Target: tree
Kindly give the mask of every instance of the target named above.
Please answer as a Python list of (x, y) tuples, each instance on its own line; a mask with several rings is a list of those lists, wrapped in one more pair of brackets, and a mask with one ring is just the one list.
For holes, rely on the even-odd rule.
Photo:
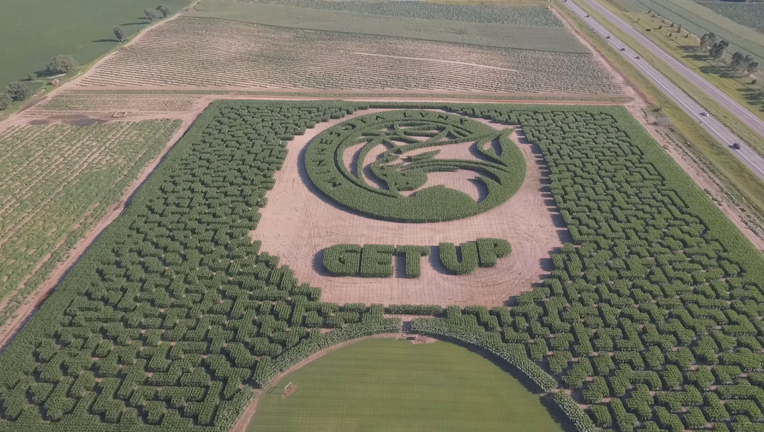
[(730, 44), (726, 41), (722, 40), (713, 45), (710, 50), (709, 53), (714, 59), (719, 60), (723, 59)]
[(733, 70), (738, 71), (740, 71), (744, 69), (746, 65), (744, 64), (745, 56), (743, 55), (739, 52), (735, 52), (732, 56), (730, 66)]
[(732, 56), (732, 60), (730, 64), (731, 69), (737, 72), (744, 72), (749, 75), (757, 71), (759, 66), (757, 62), (749, 55), (744, 55), (739, 52), (735, 52)]
[(124, 29), (123, 29), (119, 26), (115, 26), (113, 29), (113, 33), (115, 37), (118, 42), (124, 42), (126, 37)]
[(8, 93), (0, 93), (0, 111), (7, 109), (13, 101), (11, 97)]
[(21, 101), (27, 99), (31, 95), (31, 91), (28, 85), (22, 82), (16, 81), (8, 84), (6, 89), (8, 94), (13, 101)]
[(154, 11), (150, 9), (146, 9), (145, 8), (144, 13), (150, 22), (156, 21), (155, 20), (159, 17), (157, 13)]
[(162, 4), (159, 4), (156, 9), (162, 16), (162, 18), (166, 18), (169, 14), (170, 12), (169, 8)]
[(72, 56), (68, 55), (60, 55), (53, 58), (46, 68), (47, 75), (54, 75), (65, 74), (69, 73), (79, 67), (78, 63)]
[(703, 50), (708, 50), (718, 42), (719, 40), (716, 34), (712, 32), (710, 33), (704, 34), (701, 38), (700, 44), (700, 48)]

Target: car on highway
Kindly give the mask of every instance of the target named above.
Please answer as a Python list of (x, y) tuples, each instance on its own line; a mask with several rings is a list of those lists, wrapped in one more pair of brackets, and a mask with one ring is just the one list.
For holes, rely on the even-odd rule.
[(702, 116), (707, 117), (708, 115), (709, 114), (705, 111), (704, 111), (699, 114)]
[(586, 18), (590, 18), (590, 15), (588, 14), (585, 15)]
[(610, 39), (610, 36), (609, 35), (605, 37), (606, 39)]
[(733, 143), (731, 147), (732, 149), (737, 150), (741, 149), (741, 145), (740, 144), (736, 142), (737, 143)]
[(639, 56), (634, 57), (637, 59), (641, 59), (641, 57)]
[(620, 48), (620, 51), (625, 51), (625, 48)]

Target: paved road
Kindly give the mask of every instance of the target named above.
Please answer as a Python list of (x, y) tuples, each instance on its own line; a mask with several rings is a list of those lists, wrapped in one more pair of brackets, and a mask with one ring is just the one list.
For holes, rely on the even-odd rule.
[[(614, 36), (602, 25), (593, 18), (587, 18), (587, 13), (572, 0), (562, 3), (587, 22), (592, 31), (604, 38), (609, 37), (608, 42), (643, 73), (652, 82), (661, 89), (715, 138), (722, 143), (759, 177), (764, 181), (764, 158), (753, 150), (737, 136), (724, 126), (721, 122), (709, 115), (705, 116), (701, 115), (706, 110), (675, 85), (664, 75), (643, 59), (638, 59), (638, 54)], [(705, 87), (710, 87), (706, 93), (758, 133), (764, 138), (764, 122), (698, 75), (693, 72), (614, 14), (593, 0), (575, 0), (589, 5), (660, 58), (700, 88), (698, 91), (705, 91)], [(735, 143), (740, 143), (741, 149), (735, 150), (730, 147)]]

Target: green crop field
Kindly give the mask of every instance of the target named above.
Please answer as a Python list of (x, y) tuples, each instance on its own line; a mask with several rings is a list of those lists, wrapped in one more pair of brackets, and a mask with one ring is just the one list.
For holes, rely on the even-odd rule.
[[(125, 212), (100, 237), (0, 356), (0, 431), (107, 431), (131, 428), (144, 431), (230, 430), (255, 392), (268, 386), (275, 376), (323, 348), (366, 335), (401, 331), (401, 320), (384, 315), (396, 311), (431, 314), (411, 322), (411, 332), (453, 338), (481, 348), (505, 360), (523, 377), (542, 389), (578, 430), (671, 430), (759, 431), (764, 407), (764, 257), (623, 107), (312, 102), (218, 101), (209, 107), (134, 197)], [(542, 285), (518, 296), (514, 307), (445, 307), (322, 303), (320, 288), (298, 282), (288, 264), (267, 252), (257, 240), (257, 226), (287, 152), (286, 143), (319, 123), (342, 119), (364, 108), (405, 108), (411, 117), (428, 115), (427, 110), (447, 110), (455, 125), (476, 117), (520, 128), (541, 153), (549, 169), (549, 192), (570, 234), (570, 241), (550, 255), (550, 267)]]
[[(276, 383), (274, 392), (264, 395), (258, 404), (257, 412), (248, 426), (248, 432), (280, 432), (322, 431), (331, 432), (366, 431), (420, 431), (429, 430), (461, 432), (466, 430), (521, 432), (529, 431), (544, 432), (562, 431), (538, 397), (508, 373), (484, 358), (461, 347), (448, 343), (417, 344), (391, 339), (372, 339), (359, 342), (326, 355), (288, 375)], [(290, 382), (298, 387), (287, 399), (282, 399), (282, 388)]]
[(159, 4), (164, 4), (174, 12), (188, 5), (188, 0), (83, 0), (61, 1), (35, 0), (3, 0), (0, 16), (0, 65), (0, 90), (9, 82), (25, 78), (30, 74), (42, 70), (55, 55), (72, 54), (80, 64), (87, 64), (117, 46), (117, 42), (113, 41), (112, 27), (122, 25), (127, 35), (134, 34), (146, 25), (143, 10), (147, 8), (153, 9)]
[(5, 322), (25, 299), (48, 277), (55, 266), (65, 259), (70, 250), (104, 216), (111, 205), (116, 204), (124, 191), (167, 143), (180, 122), (163, 121), (125, 122), (79, 126), (62, 124), (12, 127), (0, 134), (0, 200), (3, 204), (0, 216), (0, 301), (11, 297), (0, 313), (0, 323)]
[(719, 1), (697, 1), (698, 4), (710, 9), (719, 14), (726, 17), (739, 24), (749, 27), (764, 34), (764, 3), (758, 2), (741, 2)]
[[(488, 8), (490, 13), (476, 14), (471, 8), (462, 6), (439, 6), (447, 9), (423, 10), (410, 2), (399, 2), (402, 6), (382, 8), (358, 7), (350, 9), (320, 9), (280, 4), (270, 4), (235, 2), (227, 0), (205, 0), (186, 15), (201, 18), (219, 18), (272, 26), (308, 30), (317, 30), (346, 33), (385, 36), (496, 47), (564, 53), (590, 54), (588, 49), (569, 33), (548, 9), (540, 7), (520, 7)], [(310, 5), (324, 2), (305, 2)]]

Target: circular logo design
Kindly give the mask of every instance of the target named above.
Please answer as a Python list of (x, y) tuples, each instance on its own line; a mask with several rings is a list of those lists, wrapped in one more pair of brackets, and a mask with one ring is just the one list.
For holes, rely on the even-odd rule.
[(474, 120), (437, 111), (407, 110), (364, 115), (344, 122), (327, 129), (312, 140), (305, 153), (305, 164), (308, 176), (318, 189), (336, 202), (361, 213), (386, 220), (405, 222), (433, 222), (455, 220), (484, 212), (506, 201), (518, 190), (525, 177), (526, 167), (521, 151), (511, 140), (512, 129), (498, 130)]

